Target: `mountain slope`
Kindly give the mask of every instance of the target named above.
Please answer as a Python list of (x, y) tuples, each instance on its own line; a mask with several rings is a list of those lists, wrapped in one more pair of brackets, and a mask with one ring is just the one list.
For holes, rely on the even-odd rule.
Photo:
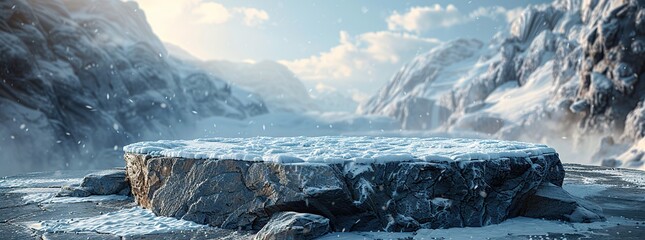
[(191, 125), (197, 119), (214, 116), (225, 116), (240, 119), (267, 112), (262, 100), (190, 65), (168, 57), (164, 47), (146, 22), (144, 14), (134, 2), (69, 0), (37, 0), (29, 1), (9, 0), (0, 2), (0, 116), (0, 151), (9, 166), (1, 172), (24, 169), (36, 170), (54, 167), (102, 167), (119, 163), (120, 147), (127, 143), (150, 138), (176, 138), (189, 131)]
[[(549, 5), (528, 7), (509, 27), (510, 31), (501, 33), (488, 44), (488, 50), (481, 51), (468, 58), (463, 58), (457, 62), (430, 72), (423, 72), (424, 67), (406, 67), (377, 95), (360, 109), (364, 112), (397, 116), (403, 126), (409, 129), (421, 129), (441, 125), (440, 129), (451, 131), (473, 131), (493, 137), (548, 142), (552, 145), (563, 146), (562, 152), (572, 152), (571, 158), (582, 158), (591, 157), (602, 137), (608, 136), (603, 149), (595, 155), (597, 160), (612, 159), (611, 163), (636, 167), (643, 166), (643, 153), (629, 158), (616, 154), (642, 139), (645, 122), (642, 107), (645, 96), (644, 63), (641, 59), (645, 57), (645, 3), (641, 1), (614, 1), (604, 0), (592, 1), (558, 0)], [(444, 86), (439, 87), (424, 81), (402, 81), (398, 78), (402, 72), (411, 71), (408, 76), (419, 75), (419, 79), (434, 79), (436, 75), (449, 74), (453, 65), (461, 65), (470, 70), (455, 74), (461, 79), (452, 82), (447, 92)], [(423, 66), (434, 66), (444, 58), (428, 60)], [(450, 56), (455, 58), (470, 49), (462, 47), (463, 51), (453, 51)], [(440, 47), (436, 51), (464, 40), (458, 40)], [(438, 114), (434, 106), (443, 106)], [(393, 102), (387, 107), (380, 103)], [(399, 88), (406, 91), (392, 91)], [(415, 99), (406, 101), (400, 99)]]
[(312, 99), (304, 84), (285, 66), (277, 62), (267, 60), (259, 62), (236, 62), (221, 60), (213, 60), (203, 61), (195, 57), (185, 50), (180, 47), (170, 43), (164, 43), (169, 54), (173, 57), (199, 65), (205, 71), (217, 76), (226, 81), (241, 87), (256, 94), (264, 99), (269, 110), (274, 111), (299, 112), (314, 111), (320, 110), (324, 108), (319, 101)]
[(402, 123), (402, 127), (406, 129), (433, 129), (446, 120), (449, 114), (448, 110), (449, 106), (442, 105), (441, 99), (459, 80), (470, 75), (469, 69), (479, 58), (483, 45), (480, 41), (473, 39), (461, 39), (440, 45), (429, 52), (416, 58), (401, 69), (386, 86), (379, 91), (376, 96), (359, 106), (358, 113), (373, 114), (379, 113), (398, 118)]
[(234, 62), (226, 61), (210, 60), (200, 64), (205, 70), (227, 81), (244, 88), (258, 95), (265, 100), (270, 111), (279, 111), (298, 112), (318, 110), (318, 106), (310, 96), (304, 84), (285, 66), (279, 63), (272, 61), (263, 61), (255, 63)]

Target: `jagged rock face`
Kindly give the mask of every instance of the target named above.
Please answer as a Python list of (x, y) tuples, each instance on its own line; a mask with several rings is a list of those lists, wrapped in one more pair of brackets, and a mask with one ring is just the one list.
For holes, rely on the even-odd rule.
[[(509, 27), (509, 31), (501, 32), (485, 47), (471, 58), (460, 60), (452, 64), (468, 70), (455, 73), (453, 77), (460, 79), (445, 90), (446, 86), (435, 86), (418, 81), (404, 86), (397, 77), (365, 106), (364, 112), (397, 116), (403, 126), (413, 129), (424, 129), (423, 125), (436, 125), (433, 119), (439, 119), (440, 129), (451, 131), (472, 131), (498, 138), (541, 141), (545, 139), (567, 137), (575, 142), (583, 142), (597, 135), (623, 136), (620, 142), (631, 144), (642, 138), (642, 107), (638, 107), (645, 97), (645, 85), (642, 80), (645, 70), (645, 7), (644, 1), (622, 0), (618, 1), (604, 0), (590, 1), (558, 0), (548, 5), (530, 6)], [(454, 67), (444, 66), (431, 72), (424, 72), (421, 65), (408, 75), (418, 75), (420, 80), (451, 72)], [(424, 103), (436, 98), (430, 98), (425, 94), (441, 92), (438, 103), (447, 109), (437, 114), (434, 107)], [(405, 96), (387, 89), (407, 89)], [(393, 102), (387, 107), (378, 106), (377, 102)], [(429, 67), (435, 67), (433, 63), (424, 63)], [(415, 101), (401, 101), (397, 99), (412, 99)], [(451, 115), (446, 118), (442, 112), (446, 112)], [(442, 46), (433, 51), (446, 48)], [(420, 62), (416, 58), (412, 63)], [(398, 114), (408, 112), (415, 114)]]
[[(584, 55), (580, 73), (580, 89), (578, 93), (578, 99), (588, 102), (583, 126), (593, 128), (601, 127), (607, 125), (622, 130), (628, 113), (634, 111), (638, 103), (645, 95), (645, 84), (643, 80), (645, 69), (645, 63), (641, 60), (645, 58), (645, 1), (600, 1), (596, 3), (592, 1), (589, 5), (582, 8), (583, 21), (591, 28), (581, 43)], [(603, 85), (600, 89), (597, 85)]]
[[(266, 112), (266, 108), (259, 98), (248, 98), (246, 93), (187, 64), (168, 58), (166, 50), (147, 24), (144, 14), (134, 2), (108, 1), (50, 0), (19, 1), (9, 0), (0, 2), (0, 123), (0, 150), (6, 159), (21, 159), (21, 166), (9, 166), (10, 169), (32, 169), (63, 168), (67, 162), (73, 167), (110, 166), (117, 164), (116, 158), (106, 161), (107, 156), (119, 156), (119, 147), (137, 140), (161, 136), (169, 138), (178, 137), (195, 119), (211, 116), (222, 116), (241, 118)], [(61, 159), (45, 158), (41, 156), (57, 156)]]
[(269, 220), (274, 213), (289, 211), (317, 214), (329, 219), (333, 231), (357, 231), (362, 230), (413, 231), (420, 228), (438, 228), (480, 226), (498, 223), (508, 218), (518, 216), (523, 212), (523, 201), (533, 193), (541, 183), (550, 183), (561, 187), (565, 172), (556, 153), (528, 158), (502, 158), (497, 160), (450, 162), (407, 162), (323, 164), (289, 164), (232, 160), (210, 160), (164, 157), (127, 153), (125, 157), (128, 177), (137, 203), (159, 215), (174, 217), (231, 229), (261, 229)]

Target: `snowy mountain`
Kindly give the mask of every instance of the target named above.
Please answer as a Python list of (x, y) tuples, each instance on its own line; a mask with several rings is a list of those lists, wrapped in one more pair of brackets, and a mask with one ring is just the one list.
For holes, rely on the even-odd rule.
[(448, 110), (449, 106), (444, 106), (441, 101), (442, 96), (449, 92), (456, 82), (462, 79), (479, 58), (483, 45), (480, 41), (473, 39), (462, 39), (440, 45), (424, 55), (418, 56), (411, 62), (405, 65), (399, 72), (395, 74), (392, 80), (378, 92), (378, 94), (359, 107), (358, 112), (369, 114), (383, 114), (394, 117), (400, 120), (404, 129), (432, 129), (437, 127), (446, 120), (449, 114)]
[(645, 95), (645, 64), (642, 60), (645, 55), (645, 3), (641, 1), (616, 1), (604, 0), (592, 1), (558, 0), (548, 5), (530, 6), (509, 27), (509, 31), (500, 33), (484, 48), (469, 40), (458, 40), (439, 46), (426, 55), (420, 56), (407, 65), (376, 95), (358, 109), (362, 113), (374, 113), (397, 117), (404, 128), (478, 132), (484, 136), (546, 142), (557, 147), (562, 146), (559, 151), (573, 158), (588, 158), (602, 144), (602, 148), (593, 156), (607, 165), (619, 165), (645, 168), (641, 140), (645, 135), (645, 109), (643, 102)]
[(268, 112), (261, 99), (191, 65), (169, 57), (161, 41), (155, 36), (147, 22), (144, 14), (135, 2), (70, 0), (41, 0), (29, 1), (9, 0), (0, 2), (0, 120), (0, 153), (6, 164), (3, 172), (28, 169), (32, 171), (54, 167), (100, 167), (120, 165), (120, 147), (128, 143), (150, 138), (177, 138), (190, 131), (193, 123), (202, 118), (220, 116), (241, 119)]
[(170, 43), (164, 43), (169, 54), (173, 57), (199, 65), (206, 71), (258, 95), (263, 98), (271, 111), (300, 112), (314, 111), (327, 112), (354, 112), (358, 104), (347, 92), (337, 89), (320, 85), (308, 89), (298, 77), (285, 66), (277, 62), (267, 60), (259, 62), (237, 62), (218, 60), (203, 61), (195, 57), (185, 50), (178, 46)]
[(346, 91), (343, 89), (338, 89), (320, 84), (310, 90), (310, 95), (316, 102), (320, 110), (324, 112), (343, 112), (354, 113), (358, 107), (358, 103), (353, 97), (350, 92)]
[(272, 112), (276, 111), (299, 112), (317, 110), (319, 109), (316, 103), (310, 96), (304, 84), (285, 66), (274, 61), (263, 61), (255, 63), (237, 62), (210, 60), (200, 64), (204, 70), (217, 76), (221, 76), (225, 81), (230, 82), (256, 94), (265, 100), (268, 108)]
[(180, 60), (188, 62), (198, 62), (203, 61), (198, 58), (194, 56), (179, 46), (171, 43), (165, 42), (163, 42), (164, 46), (168, 53), (171, 57), (174, 57)]

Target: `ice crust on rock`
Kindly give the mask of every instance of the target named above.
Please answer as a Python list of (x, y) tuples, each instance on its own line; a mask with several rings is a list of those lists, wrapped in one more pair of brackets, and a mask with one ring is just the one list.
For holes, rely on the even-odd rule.
[(349, 161), (360, 163), (378, 163), (408, 161), (418, 161), (437, 162), (450, 161), (493, 160), (512, 157), (521, 158), (538, 156), (555, 153), (554, 149), (542, 144), (525, 143), (512, 141), (469, 139), (431, 138), (362, 137), (349, 137), (325, 136), (323, 137), (265, 137), (243, 138), (217, 138), (190, 140), (163, 140), (151, 142), (141, 142), (128, 145), (123, 148), (125, 152), (145, 155), (194, 159), (218, 159), (273, 162), (282, 163), (338, 163)]

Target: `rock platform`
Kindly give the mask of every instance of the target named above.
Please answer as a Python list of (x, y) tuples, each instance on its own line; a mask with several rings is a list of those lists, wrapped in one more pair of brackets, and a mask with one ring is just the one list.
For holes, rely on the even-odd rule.
[[(328, 137), (306, 137), (276, 138), (259, 137), (255, 138), (221, 138), (184, 141), (162, 141), (137, 143), (124, 147), (127, 174), (134, 197), (139, 205), (152, 210), (157, 215), (168, 216), (227, 229), (261, 230), (275, 214), (286, 212), (308, 213), (329, 219), (331, 231), (415, 231), (422, 228), (476, 227), (499, 223), (509, 218), (520, 216), (537, 216), (536, 208), (551, 209), (538, 217), (580, 222), (590, 222), (604, 219), (598, 207), (584, 201), (579, 202), (562, 189), (565, 171), (555, 150), (544, 145), (508, 141), (434, 138)], [(567, 207), (556, 207), (563, 202), (567, 203)], [(554, 205), (534, 206), (541, 203)]]

